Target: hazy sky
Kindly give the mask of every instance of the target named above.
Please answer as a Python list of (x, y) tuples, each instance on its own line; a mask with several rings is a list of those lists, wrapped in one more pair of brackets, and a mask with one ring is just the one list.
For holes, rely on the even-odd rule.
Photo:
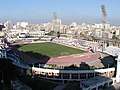
[(67, 23), (67, 24), (74, 21), (78, 23), (78, 24), (83, 22), (88, 23), (98, 23), (102, 21), (102, 18), (101, 5), (105, 3), (108, 16), (107, 14), (107, 20), (112, 24), (116, 25), (120, 25), (120, 10), (119, 12), (120, 6), (120, 0), (0, 0), (0, 22), (3, 23), (7, 21), (8, 20), (12, 20), (13, 22), (20, 21), (27, 21), (31, 23), (52, 22), (51, 21), (53, 18), (53, 12), (56, 12), (59, 19), (60, 18), (62, 21), (62, 23)]

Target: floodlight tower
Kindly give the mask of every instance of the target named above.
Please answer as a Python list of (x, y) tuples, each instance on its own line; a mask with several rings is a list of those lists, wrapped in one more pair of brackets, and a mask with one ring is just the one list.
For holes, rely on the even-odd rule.
[(103, 21), (106, 22), (106, 20), (105, 20), (107, 16), (106, 9), (105, 5), (104, 4), (102, 5), (101, 6), (103, 18)]
[(54, 19), (57, 19), (57, 13), (55, 12), (53, 12)]
[(57, 24), (56, 20), (57, 22), (57, 13), (55, 12), (53, 12), (53, 26), (55, 38), (57, 35), (57, 30), (58, 32), (57, 28), (56, 24), (57, 26)]
[(102, 5), (101, 6), (102, 14), (103, 18), (102, 23), (103, 23), (102, 34), (102, 38), (105, 38), (105, 33), (104, 32), (105, 30), (106, 18), (107, 17), (106, 8), (104, 4)]
[(57, 14), (56, 12), (53, 12), (53, 29), (55, 33), (54, 33), (57, 38), (57, 34), (60, 30), (61, 21), (62, 20), (58, 19)]
[(105, 27), (107, 14), (106, 12), (106, 8), (104, 4), (102, 5), (101, 6), (102, 14), (103, 18), (102, 23), (103, 27), (102, 28), (102, 52), (104, 50), (106, 46), (105, 39), (106, 35), (105, 37)]

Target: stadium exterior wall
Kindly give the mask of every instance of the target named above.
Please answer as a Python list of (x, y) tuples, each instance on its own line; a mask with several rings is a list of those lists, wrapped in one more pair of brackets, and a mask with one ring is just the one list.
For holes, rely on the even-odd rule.
[(36, 76), (37, 76), (41, 78), (44, 78), (52, 80), (63, 80), (74, 81), (78, 81), (86, 79), (92, 77), (99, 76), (102, 75), (100, 76), (105, 76), (111, 78), (114, 76), (115, 68), (114, 67), (112, 68), (101, 69), (89, 70), (60, 70), (50, 69), (40, 68), (32, 67), (32, 71), (35, 77)]

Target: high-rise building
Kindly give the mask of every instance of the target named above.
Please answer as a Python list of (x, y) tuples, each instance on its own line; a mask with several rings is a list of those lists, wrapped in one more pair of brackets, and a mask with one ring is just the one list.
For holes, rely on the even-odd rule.
[(16, 24), (17, 28), (22, 29), (24, 29), (28, 26), (28, 22), (17, 22)]
[(4, 24), (4, 25), (6, 29), (6, 30), (10, 30), (13, 29), (13, 25), (12, 21), (8, 20), (10, 21), (8, 21), (5, 23)]
[(53, 29), (55, 33), (56, 36), (58, 31), (60, 32), (61, 20), (59, 19), (54, 19), (52, 22), (53, 25)]
[(3, 26), (5, 25), (0, 25), (0, 37), (4, 37), (4, 32), (1, 30), (6, 27)]

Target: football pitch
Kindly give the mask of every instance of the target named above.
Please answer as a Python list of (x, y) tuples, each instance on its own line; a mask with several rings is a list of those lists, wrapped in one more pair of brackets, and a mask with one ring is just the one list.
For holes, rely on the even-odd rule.
[(39, 55), (43, 56), (52, 57), (66, 56), (74, 54), (81, 54), (87, 52), (79, 49), (73, 48), (66, 46), (58, 44), (57, 44), (50, 42), (46, 42), (44, 43), (35, 43), (27, 44), (19, 45), (18, 48), (19, 50), (24, 52), (31, 56), (32, 57), (36, 58), (40, 56)]

